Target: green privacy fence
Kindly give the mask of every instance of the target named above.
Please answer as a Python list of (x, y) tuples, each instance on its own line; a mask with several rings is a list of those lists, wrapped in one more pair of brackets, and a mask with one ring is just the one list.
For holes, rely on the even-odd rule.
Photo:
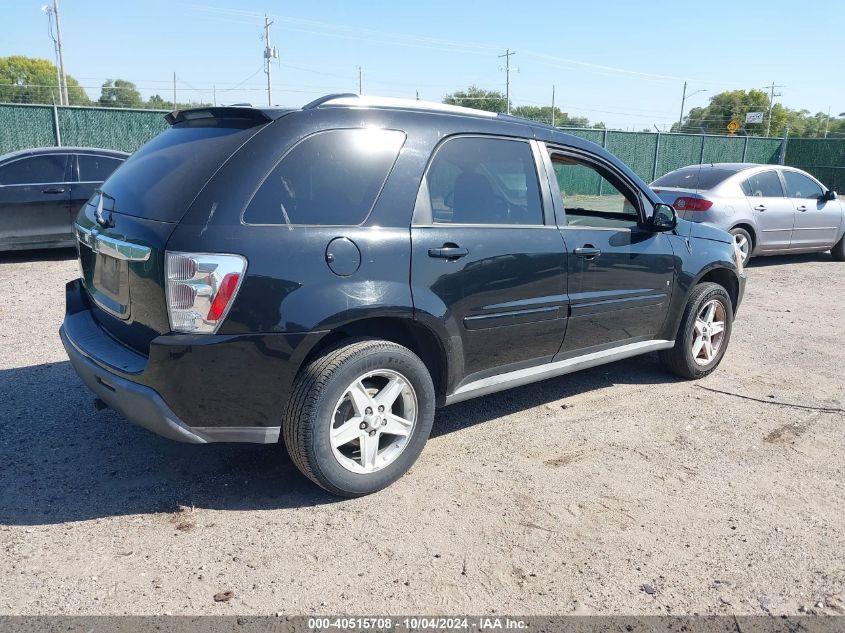
[(0, 104), (0, 154), (33, 147), (56, 146), (82, 146), (121, 150), (131, 152), (168, 127), (163, 117), (166, 112), (151, 110), (134, 110), (111, 108), (77, 107), (55, 107), (48, 105), (34, 105)]
[[(779, 162), (783, 139), (736, 136), (725, 136), (647, 132), (630, 132), (592, 129), (565, 129), (564, 131), (603, 146), (622, 160), (642, 179), (649, 182), (670, 171), (686, 165), (717, 162), (750, 162), (775, 164)], [(604, 183), (603, 189), (598, 178), (585, 171), (572, 171), (567, 175), (571, 180), (566, 183), (568, 191), (590, 195), (613, 194)]]
[(790, 139), (786, 148), (786, 164), (794, 166), (809, 172), (830, 188), (838, 192), (845, 192), (845, 139)]
[[(715, 162), (785, 163), (799, 167), (813, 174), (826, 185), (838, 191), (845, 191), (845, 139), (778, 139), (755, 137), (615, 131), (577, 128), (564, 131), (604, 146), (627, 164), (647, 183), (672, 170), (686, 165)], [(166, 128), (163, 111), (88, 107), (56, 107), (45, 105), (0, 104), (0, 154), (20, 149), (57, 145), (98, 147), (132, 152)], [(575, 188), (579, 193), (598, 194), (598, 179), (586, 176)]]

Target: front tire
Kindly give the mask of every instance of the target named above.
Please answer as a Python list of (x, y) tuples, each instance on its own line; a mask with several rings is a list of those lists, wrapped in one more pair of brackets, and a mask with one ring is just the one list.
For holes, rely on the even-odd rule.
[(400, 478), (415, 463), (429, 436), (434, 419), (435, 393), (430, 374), (421, 360), (407, 348), (388, 341), (365, 339), (345, 343), (329, 350), (302, 369), (295, 380), (283, 425), (283, 437), (291, 458), (304, 475), (331, 493), (349, 498), (377, 492)]
[(673, 348), (659, 352), (661, 361), (672, 372), (687, 379), (699, 379), (713, 372), (721, 361), (727, 348), (732, 331), (733, 313), (731, 300), (725, 288), (715, 283), (706, 282), (698, 285), (691, 291)]
[(843, 236), (833, 247), (831, 250), (831, 254), (834, 260), (839, 262), (845, 261), (845, 236)]

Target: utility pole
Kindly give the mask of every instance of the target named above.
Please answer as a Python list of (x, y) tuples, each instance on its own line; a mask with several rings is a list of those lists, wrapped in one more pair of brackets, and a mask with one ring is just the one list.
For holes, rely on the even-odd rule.
[(830, 119), (831, 106), (829, 106), (825, 125), (825, 131), (824, 136), (825, 140), (828, 136)]
[[(59, 60), (59, 55), (58, 42), (53, 33), (53, 26), (52, 26), (54, 11), (52, 7), (48, 5), (44, 5), (41, 10), (48, 16), (48, 32), (54, 44), (54, 50), (57, 79), (57, 94), (59, 102), (59, 105), (65, 105), (61, 88), (62, 84), (61, 77), (61, 72)], [(55, 104), (56, 95), (52, 95), (53, 104)]]
[(60, 27), (59, 4), (58, 0), (53, 0), (53, 11), (55, 15), (56, 23), (57, 44), (59, 61), (59, 66), (61, 77), (61, 93), (64, 106), (65, 105), (69, 105), (69, 100), (68, 96), (66, 75), (63, 60), (63, 51)]
[(362, 96), (362, 68), (359, 64), (358, 69), (358, 94)]
[(555, 87), (553, 84), (552, 89), (551, 114), (551, 124), (554, 128), (555, 124)]
[(215, 108), (217, 106), (216, 95), (216, 85), (213, 84), (212, 88), (213, 96), (213, 104)]
[[(678, 132), (680, 132), (683, 124), (683, 120), (685, 104), (685, 100), (687, 97), (687, 82), (685, 81), (682, 95), (681, 110), (679, 121), (679, 128)], [(699, 93), (708, 91), (706, 89), (701, 89), (690, 93), (689, 98)]]
[(774, 102), (774, 98), (777, 97), (782, 96), (781, 93), (775, 93), (775, 89), (785, 87), (785, 86), (776, 85), (774, 82), (770, 86), (766, 86), (770, 88), (770, 101), (768, 121), (767, 126), (766, 137), (770, 137), (771, 127), (771, 122), (773, 111)]
[(516, 54), (516, 51), (510, 51), (510, 49), (506, 49), (506, 53), (497, 57), (501, 58), (504, 57), (506, 61), (505, 63), (506, 81), (506, 113), (510, 115), (510, 82), (509, 78), (510, 72), (510, 66), (509, 61), (511, 56)]
[(174, 70), (173, 75), (173, 111), (178, 110), (177, 102), (176, 87), (176, 74)]
[(271, 69), (271, 60), (278, 58), (278, 50), (271, 45), (270, 34), (270, 27), (274, 22), (265, 14), (264, 34), (265, 46), (264, 54), (265, 64), (265, 72), (267, 76), (267, 84), (268, 106), (272, 106)]

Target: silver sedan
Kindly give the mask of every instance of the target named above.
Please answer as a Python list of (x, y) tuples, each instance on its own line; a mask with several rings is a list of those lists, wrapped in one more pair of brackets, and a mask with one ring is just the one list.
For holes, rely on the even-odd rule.
[(753, 255), (817, 252), (831, 250), (834, 259), (845, 262), (845, 206), (837, 195), (804, 171), (786, 166), (737, 163), (716, 163), (689, 166), (670, 172), (654, 181), (650, 186), (664, 202), (673, 206), (681, 217), (687, 220), (708, 223), (732, 233), (746, 261)]

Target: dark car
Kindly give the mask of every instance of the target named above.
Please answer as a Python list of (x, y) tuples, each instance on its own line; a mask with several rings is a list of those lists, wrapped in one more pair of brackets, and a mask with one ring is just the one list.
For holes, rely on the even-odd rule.
[(0, 156), (0, 250), (68, 247), (76, 244), (73, 221), (79, 209), (110, 174), (128, 157), (128, 153), (112, 150), (69, 147), (48, 147), (20, 151)]
[(444, 105), (350, 96), (329, 96), (297, 110), (206, 108), (170, 113), (170, 128), (135, 153), (82, 209), (76, 221), (83, 278), (67, 285), (67, 313), (60, 333), (74, 368), (94, 393), (132, 421), (169, 438), (190, 442), (278, 442), (281, 436), (294, 462), (309, 478), (335, 494), (353, 496), (376, 491), (400, 477), (421, 454), (438, 407), (647, 352), (659, 351), (669, 369), (687, 378), (703, 377), (719, 365), (746, 282), (732, 237), (720, 229), (681, 220), (629, 168), (595, 144), (525, 120)]

